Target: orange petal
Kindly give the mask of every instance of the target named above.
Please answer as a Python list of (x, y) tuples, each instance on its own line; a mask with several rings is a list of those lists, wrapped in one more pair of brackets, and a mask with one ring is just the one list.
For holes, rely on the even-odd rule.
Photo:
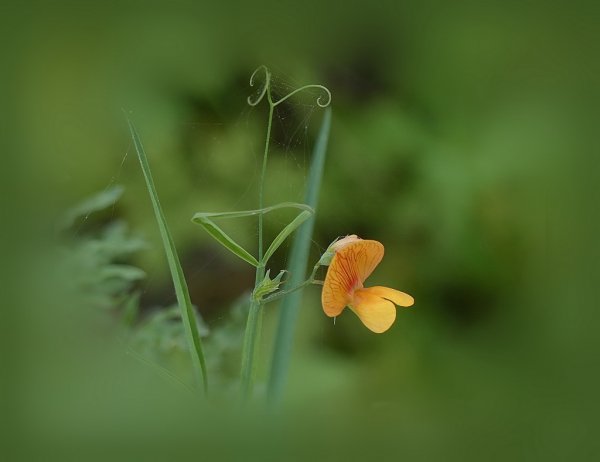
[(360, 281), (360, 287), (382, 260), (384, 253), (384, 247), (380, 242), (372, 240), (359, 240), (347, 245), (337, 252), (334, 258), (340, 262), (339, 264), (345, 267), (348, 271), (349, 276), (356, 278)]
[(328, 269), (325, 279), (322, 292), (322, 307), (327, 316), (331, 317), (338, 316), (350, 302), (352, 298), (352, 284), (348, 279), (346, 275), (345, 269), (341, 267), (334, 257)]
[(322, 293), (322, 305), (325, 313), (331, 317), (339, 315), (343, 310), (353, 299), (355, 290), (362, 287), (364, 281), (372, 272), (382, 259), (384, 251), (382, 244), (376, 241), (368, 240), (357, 240), (340, 249), (334, 256), (328, 269)]
[(361, 290), (363, 291), (367, 291), (372, 294), (386, 299), (391, 301), (397, 305), (404, 307), (411, 307), (414, 303), (414, 298), (411, 296), (405, 293), (391, 288), (379, 286), (376, 286), (367, 288)]
[(355, 299), (351, 308), (356, 314), (367, 328), (376, 333), (382, 333), (388, 330), (396, 319), (396, 309), (393, 303), (389, 301), (372, 294), (367, 291), (357, 291)]

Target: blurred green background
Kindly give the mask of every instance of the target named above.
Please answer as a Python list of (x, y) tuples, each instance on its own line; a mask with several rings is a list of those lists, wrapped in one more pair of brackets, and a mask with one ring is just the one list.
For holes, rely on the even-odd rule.
[[(593, 2), (331, 2), (28, 2), (0, 5), (3, 26), (2, 197), (2, 377), (4, 447), (26, 459), (90, 460), (112, 446), (122, 455), (149, 450), (166, 457), (183, 450), (208, 460), (352, 460), (360, 458), (446, 460), (594, 460), (594, 421), (598, 411), (597, 336), (598, 279), (597, 144), (598, 7)], [(277, 416), (237, 412), (236, 379), (245, 315), (243, 300), (253, 283), (253, 269), (225, 252), (189, 220), (195, 212), (255, 208), (267, 110), (246, 105), (249, 75), (261, 63), (270, 67), (278, 95), (309, 82), (326, 85), (333, 94), (333, 122), (310, 265), (335, 237), (352, 233), (384, 243), (387, 255), (369, 282), (405, 290), (416, 298), (415, 308), (399, 310), (396, 324), (384, 335), (372, 334), (348, 311), (334, 325), (321, 311), (318, 287), (305, 290), (283, 407)], [(129, 109), (140, 131), (195, 303), (204, 320), (209, 365), (214, 377), (215, 403), (210, 409), (190, 404), (187, 396), (128, 354), (131, 348), (186, 377), (188, 366), (179, 324), (168, 309), (176, 302), (150, 204), (121, 110)], [(265, 203), (302, 200), (307, 167), (322, 113), (311, 93), (300, 95), (276, 110)], [(257, 396), (261, 402), (278, 314), (276, 306), (267, 306)], [(115, 195), (96, 214), (85, 208), (67, 227), (69, 209), (101, 191)], [(247, 219), (227, 228), (250, 249), (256, 239), (256, 223)], [(285, 222), (285, 215), (267, 217), (267, 235), (274, 235)], [(274, 270), (285, 267), (287, 246), (274, 259)]]

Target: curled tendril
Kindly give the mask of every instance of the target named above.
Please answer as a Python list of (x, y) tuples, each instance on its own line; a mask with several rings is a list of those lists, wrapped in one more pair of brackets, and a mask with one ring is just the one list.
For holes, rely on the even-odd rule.
[(250, 106), (254, 106), (258, 105), (268, 91), (269, 104), (273, 107), (278, 105), (297, 93), (310, 88), (315, 88), (324, 92), (326, 94), (318, 96), (316, 102), (319, 107), (324, 108), (330, 105), (332, 98), (330, 90), (324, 86), (315, 84), (307, 85), (301, 87), (291, 92), (280, 99), (274, 102), (271, 99), (270, 92), (271, 74), (267, 67), (261, 64), (253, 73), (250, 78), (249, 83), (252, 88), (255, 84), (255, 78), (260, 71), (264, 72), (265, 78), (264, 83), (257, 96), (252, 95), (247, 98), (247, 101)]
[[(321, 90), (325, 92), (325, 94), (318, 97), (316, 102), (319, 107), (324, 108), (328, 106), (331, 102), (332, 97), (330, 90), (325, 87), (321, 85), (312, 84), (310, 85), (306, 85), (291, 92), (277, 101), (273, 103), (273, 106), (276, 106), (289, 98), (299, 92), (309, 88), (316, 88)], [(323, 97), (325, 97), (325, 102), (322, 101)]]
[(271, 76), (270, 72), (266, 66), (261, 65), (254, 71), (250, 78), (249, 83), (252, 88), (255, 84), (255, 77), (259, 72), (264, 71), (265, 77), (265, 81), (257, 97), (253, 99), (253, 95), (249, 96), (247, 99), (248, 104), (251, 106), (256, 106), (262, 100), (270, 86), (270, 82)]

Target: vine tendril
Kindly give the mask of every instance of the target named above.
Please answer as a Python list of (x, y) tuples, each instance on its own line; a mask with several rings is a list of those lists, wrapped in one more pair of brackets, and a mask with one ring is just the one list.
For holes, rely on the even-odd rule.
[(325, 91), (325, 102), (322, 102), (323, 95), (319, 96), (316, 102), (319, 107), (324, 108), (328, 106), (331, 102), (331, 92), (325, 86), (314, 84), (306, 85), (295, 90), (273, 103), (273, 107), (278, 105), (289, 98), (297, 93), (309, 88), (316, 88)]
[(265, 75), (265, 82), (258, 95), (254, 100), (252, 95), (248, 96), (247, 102), (250, 106), (254, 106), (258, 105), (263, 98), (267, 91), (270, 87), (270, 82), (271, 76), (270, 72), (266, 66), (261, 65), (253, 72), (250, 78), (249, 83), (252, 88), (255, 84), (255, 77), (260, 71), (264, 71)]
[(253, 98), (254, 95), (248, 96), (247, 101), (250, 106), (257, 106), (267, 93), (270, 106), (275, 107), (297, 93), (307, 89), (313, 88), (321, 90), (325, 93), (317, 98), (316, 103), (319, 107), (324, 108), (330, 105), (332, 98), (330, 90), (323, 85), (311, 84), (303, 86), (289, 93), (276, 101), (272, 101), (270, 96), (271, 84), (271, 74), (267, 67), (261, 64), (253, 73), (250, 78), (249, 84), (253, 87), (255, 84), (255, 78), (258, 73), (262, 71), (265, 75), (265, 81), (257, 97)]

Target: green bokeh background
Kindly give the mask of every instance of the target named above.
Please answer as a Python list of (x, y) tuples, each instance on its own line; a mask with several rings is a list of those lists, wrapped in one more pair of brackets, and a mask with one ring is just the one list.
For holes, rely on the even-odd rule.
[[(112, 447), (128, 461), (144, 450), (167, 457), (177, 449), (207, 460), (407, 459), (442, 460), (594, 460), (593, 428), (598, 409), (597, 338), (598, 277), (597, 144), (598, 7), (591, 2), (399, 2), (158, 3), (154, 2), (28, 2), (2, 5), (5, 106), (2, 115), (2, 264), (3, 422), (6, 448), (28, 460), (54, 456), (86, 461)], [(399, 311), (395, 326), (383, 336), (369, 333), (350, 312), (338, 318), (335, 326), (321, 313), (318, 288), (307, 289), (299, 320), (283, 409), (277, 416), (237, 412), (235, 404), (222, 403), (210, 409), (189, 405), (185, 398), (125, 354), (112, 312), (87, 306), (69, 283), (75, 276), (62, 266), (65, 239), (78, 240), (86, 230), (121, 218), (148, 245), (127, 260), (149, 275), (140, 284), (142, 317), (175, 301), (154, 218), (120, 109), (130, 110), (143, 137), (159, 193), (183, 262), (193, 299), (212, 332), (230, 323), (231, 306), (253, 285), (253, 270), (223, 251), (189, 220), (194, 212), (255, 208), (267, 110), (247, 107), (248, 76), (261, 63), (271, 67), (277, 92), (308, 83), (322, 83), (333, 92), (333, 123), (313, 246), (313, 259), (337, 236), (353, 233), (383, 242), (387, 255), (370, 281), (414, 294), (416, 307)], [(301, 199), (312, 146), (322, 113), (307, 93), (277, 111), (267, 182), (267, 203)], [(111, 209), (64, 236), (56, 228), (67, 208), (116, 183), (125, 186), (125, 194)], [(276, 305), (266, 310), (260, 382), (266, 378), (277, 317)], [(256, 240), (256, 224), (249, 219), (230, 229), (249, 248)], [(268, 218), (267, 234), (274, 235), (286, 217)], [(285, 247), (274, 261), (275, 270), (286, 265)]]

